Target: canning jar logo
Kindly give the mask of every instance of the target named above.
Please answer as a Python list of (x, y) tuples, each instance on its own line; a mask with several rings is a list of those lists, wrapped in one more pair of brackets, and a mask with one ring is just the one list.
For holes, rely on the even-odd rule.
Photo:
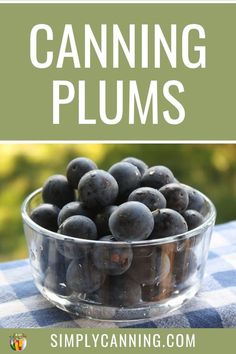
[(14, 335), (10, 336), (10, 347), (15, 351), (22, 351), (26, 348), (27, 342), (26, 336), (23, 334), (12, 334)]

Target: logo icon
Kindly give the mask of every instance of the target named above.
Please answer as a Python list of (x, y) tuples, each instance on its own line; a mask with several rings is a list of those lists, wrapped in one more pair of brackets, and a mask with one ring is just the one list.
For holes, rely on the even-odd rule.
[(27, 342), (26, 336), (23, 334), (12, 334), (14, 335), (10, 336), (10, 347), (15, 351), (22, 351), (26, 348)]

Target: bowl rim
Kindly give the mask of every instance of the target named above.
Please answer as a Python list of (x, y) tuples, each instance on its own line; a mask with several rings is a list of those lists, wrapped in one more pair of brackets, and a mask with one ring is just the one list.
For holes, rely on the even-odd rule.
[[(166, 237), (157, 239), (149, 239), (138, 241), (116, 241), (116, 245), (125, 246), (129, 245), (136, 246), (146, 246), (167, 244), (191, 238), (200, 234), (205, 231), (211, 225), (215, 222), (216, 216), (216, 209), (214, 205), (210, 199), (204, 194), (196, 189), (185, 184), (181, 184), (198, 192), (202, 196), (209, 206), (209, 215), (203, 224), (194, 229), (181, 234)], [(44, 228), (34, 222), (30, 217), (27, 211), (27, 207), (29, 203), (34, 197), (42, 192), (42, 187), (37, 189), (28, 195), (23, 202), (21, 208), (21, 213), (23, 221), (29, 226), (34, 229), (37, 233), (63, 241), (67, 240), (76, 243), (89, 244), (114, 245), (114, 241), (92, 240), (77, 238), (57, 233)]]

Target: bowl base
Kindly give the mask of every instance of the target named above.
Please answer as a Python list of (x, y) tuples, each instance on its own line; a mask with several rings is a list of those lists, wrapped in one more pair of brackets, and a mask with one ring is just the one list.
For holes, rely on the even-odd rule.
[(181, 307), (185, 303), (195, 296), (201, 286), (199, 281), (187, 289), (176, 295), (173, 295), (167, 299), (157, 302), (144, 302), (139, 304), (135, 307), (120, 307), (102, 306), (99, 304), (78, 300), (78, 302), (71, 301), (70, 298), (55, 294), (38, 283), (36, 285), (43, 296), (50, 302), (60, 309), (65, 311), (75, 316), (79, 316), (80, 318), (98, 321), (116, 322), (120, 323), (131, 322), (145, 322), (148, 320), (154, 320), (165, 316)]

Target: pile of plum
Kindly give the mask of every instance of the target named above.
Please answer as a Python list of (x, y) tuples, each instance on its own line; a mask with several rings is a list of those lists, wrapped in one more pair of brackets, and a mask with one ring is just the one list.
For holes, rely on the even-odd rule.
[[(45, 240), (41, 251), (41, 269), (44, 274), (44, 286), (59, 294), (68, 296), (74, 293), (79, 294), (85, 299), (112, 306), (130, 306), (136, 304), (140, 301), (153, 301), (161, 298), (160, 293), (178, 284), (182, 284), (196, 269), (196, 259), (189, 243), (178, 250), (169, 249), (167, 245), (160, 246), (144, 245), (136, 241), (154, 240), (182, 234), (199, 226), (204, 222), (204, 217), (201, 212), (204, 205), (204, 198), (199, 192), (188, 186), (179, 183), (169, 168), (160, 165), (149, 168), (143, 161), (133, 157), (129, 157), (111, 166), (108, 171), (100, 170), (93, 161), (83, 156), (72, 160), (67, 166), (66, 175), (53, 175), (46, 180), (42, 189), (42, 195), (43, 203), (32, 210), (30, 217), (35, 223), (48, 230), (61, 234), (59, 238)], [(86, 240), (92, 240), (97, 242), (86, 242)], [(175, 257), (171, 256), (172, 252), (176, 253)], [(63, 238), (63, 234), (71, 238)], [(75, 240), (80, 239), (81, 243)]]

